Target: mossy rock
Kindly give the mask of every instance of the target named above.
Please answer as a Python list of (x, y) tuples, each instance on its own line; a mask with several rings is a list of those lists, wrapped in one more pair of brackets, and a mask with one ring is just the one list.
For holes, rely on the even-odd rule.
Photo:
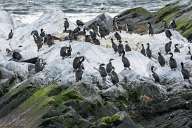
[(6, 115), (12, 111), (16, 108), (31, 96), (37, 89), (37, 88), (30, 86), (25, 85), (23, 86), (22, 86), (18, 88), (11, 90), (7, 94), (0, 98), (0, 117), (2, 117)]
[(118, 122), (122, 120), (120, 115), (116, 114), (115, 114), (111, 116), (102, 117), (101, 120), (102, 124), (106, 125), (110, 125), (116, 122)]
[(177, 11), (178, 13), (179, 6), (176, 4), (170, 4), (166, 6), (159, 10), (156, 14), (156, 22), (159, 22), (164, 20), (168, 22), (170, 22), (174, 16), (176, 16)]
[(135, 17), (139, 16), (143, 16), (147, 19), (151, 17), (152, 17), (152, 13), (141, 7), (136, 8), (130, 9), (129, 9), (122, 12), (117, 16), (120, 17), (125, 16), (131, 14), (135, 15)]

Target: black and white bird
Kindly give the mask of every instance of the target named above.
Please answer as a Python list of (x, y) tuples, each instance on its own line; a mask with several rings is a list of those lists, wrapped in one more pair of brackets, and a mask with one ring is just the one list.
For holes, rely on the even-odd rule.
[(112, 71), (110, 75), (111, 77), (111, 83), (112, 81), (113, 85), (117, 85), (119, 82), (119, 78), (116, 72), (115, 73), (115, 69), (116, 68), (112, 67)]
[(150, 35), (152, 36), (154, 33), (153, 27), (152, 26), (150, 22), (148, 22), (148, 26), (149, 34)]
[(13, 38), (13, 30), (11, 29), (10, 33), (8, 35), (8, 39), (6, 40), (9, 40)]
[(66, 57), (72, 56), (71, 55), (72, 49), (70, 44), (69, 47), (64, 46), (64, 47), (61, 48), (60, 52), (60, 56), (64, 59)]
[(178, 47), (179, 44), (175, 44), (175, 47), (174, 52), (176, 53), (180, 53), (180, 49)]
[(176, 61), (173, 57), (173, 53), (169, 53), (171, 56), (169, 61), (169, 65), (172, 70), (176, 70), (177, 66), (177, 62)]
[(121, 56), (123, 54), (124, 50), (124, 45), (123, 45), (121, 40), (119, 41), (118, 50), (119, 56)]
[(146, 53), (147, 57), (151, 59), (152, 55), (152, 52), (150, 48), (150, 44), (148, 43), (147, 42), (147, 46)]
[(73, 66), (74, 70), (76, 70), (80, 68), (81, 68), (82, 63), (84, 62), (85, 58), (84, 56), (78, 56), (80, 57), (75, 57), (75, 59), (73, 61)]
[(76, 82), (78, 82), (82, 80), (82, 79), (84, 68), (83, 64), (81, 64), (79, 68), (75, 71)]
[(165, 50), (166, 54), (167, 54), (172, 51), (171, 50), (172, 41), (171, 41), (165, 44)]
[(104, 66), (106, 65), (104, 64), (100, 64), (99, 68), (99, 72), (103, 80), (104, 81), (105, 81), (107, 76), (107, 72)]
[(20, 61), (22, 58), (22, 56), (18, 51), (14, 50), (12, 56), (13, 60), (16, 61)]
[(158, 75), (154, 70), (154, 66), (152, 66), (151, 69), (152, 75), (155, 81), (155, 83), (160, 83), (160, 79)]
[(115, 59), (110, 59), (108, 64), (106, 66), (106, 71), (109, 75), (111, 73), (113, 66), (112, 65), (112, 61)]
[(190, 83), (191, 83), (190, 78), (190, 74), (188, 70), (186, 68), (185, 70), (184, 63), (182, 61), (181, 64), (182, 69), (181, 70), (184, 80), (188, 80), (189, 82)]
[(158, 53), (158, 61), (162, 68), (163, 67), (164, 67), (166, 63), (165, 59), (159, 51)]
[(166, 29), (165, 32), (166, 37), (171, 40), (172, 34), (170, 30), (168, 29)]
[(111, 38), (112, 47), (115, 53), (117, 53), (118, 49), (118, 47), (114, 42), (113, 38)]
[(145, 49), (144, 44), (142, 44), (141, 55), (142, 53), (145, 57), (146, 56), (146, 52)]
[(121, 41), (121, 37), (119, 33), (117, 32), (116, 31), (114, 35), (115, 37), (118, 41)]
[(44, 59), (38, 58), (35, 64), (35, 72), (37, 73), (43, 71), (44, 68), (46, 64), (43, 60)]
[(192, 55), (191, 52), (191, 47), (189, 45), (188, 50), (187, 56), (188, 55)]
[(123, 64), (125, 69), (128, 69), (126, 68), (130, 69), (130, 62), (126, 56), (125, 58), (125, 52), (123, 52), (122, 59)]

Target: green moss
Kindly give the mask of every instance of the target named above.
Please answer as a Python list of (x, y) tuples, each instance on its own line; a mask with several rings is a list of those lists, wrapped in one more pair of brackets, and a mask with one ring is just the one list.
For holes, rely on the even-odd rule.
[(121, 13), (120, 16), (122, 16), (133, 13), (134, 14), (135, 14), (147, 17), (147, 18), (152, 16), (152, 13), (141, 7), (137, 7), (139, 8), (135, 8), (127, 10)]
[(49, 103), (55, 106), (57, 106), (68, 100), (74, 100), (72, 99), (79, 100), (83, 100), (84, 99), (80, 94), (80, 93), (73, 88), (69, 88), (69, 89), (62, 90), (58, 95), (54, 96), (53, 95), (53, 99), (52, 102)]
[(111, 116), (102, 117), (101, 120), (102, 124), (109, 125), (115, 123), (115, 122), (123, 120), (120, 115), (116, 114), (115, 114)]
[(5, 95), (0, 99), (0, 117), (7, 115), (9, 113), (19, 106), (21, 104), (33, 94), (37, 88), (30, 86), (24, 85), (17, 88), (13, 89), (12, 89)]
[(169, 5), (167, 6), (166, 6), (158, 11), (156, 14), (157, 16), (156, 15), (157, 21), (161, 21), (164, 20), (168, 22), (172, 19), (173, 19), (174, 15), (175, 17), (179, 9), (179, 6), (175, 5)]

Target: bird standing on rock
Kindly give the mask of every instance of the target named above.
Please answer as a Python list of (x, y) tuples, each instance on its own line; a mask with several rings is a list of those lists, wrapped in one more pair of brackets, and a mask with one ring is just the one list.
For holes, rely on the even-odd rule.
[(171, 41), (172, 34), (170, 30), (168, 29), (166, 29), (165, 32), (166, 37), (170, 39)]
[(146, 52), (147, 57), (151, 59), (152, 55), (152, 51), (150, 49), (150, 45), (151, 44), (147, 43), (147, 47)]
[(119, 56), (121, 56), (122, 55), (124, 51), (124, 47), (121, 40), (119, 41), (118, 50)]
[(180, 53), (180, 51), (178, 47), (179, 44), (175, 44), (175, 48), (174, 52), (176, 53)]
[(145, 57), (146, 56), (146, 52), (144, 46), (144, 44), (142, 44), (141, 55), (142, 53)]
[(187, 56), (188, 55), (192, 55), (191, 53), (191, 49), (189, 45), (188, 50)]
[[(73, 66), (74, 70), (76, 70), (81, 67), (82, 63), (84, 62), (85, 58), (84, 56), (79, 56), (75, 57), (75, 59), (73, 61)], [(78, 55), (80, 54), (79, 52)]]
[(112, 47), (115, 53), (117, 53), (118, 49), (118, 47), (114, 42), (113, 38), (111, 38)]
[(70, 44), (69, 47), (65, 47), (67, 46), (62, 47), (60, 51), (60, 55), (62, 58), (63, 60), (66, 56), (67, 57), (71, 56), (72, 49)]
[(169, 65), (172, 70), (176, 70), (177, 66), (177, 62), (176, 61), (173, 57), (173, 53), (169, 53), (171, 56), (169, 61)]
[(115, 37), (118, 41), (121, 41), (121, 37), (119, 33), (117, 32), (116, 31), (114, 35)]
[(8, 39), (6, 40), (9, 40), (13, 38), (13, 30), (11, 28), (10, 34), (9, 32)]
[(64, 18), (65, 22), (64, 20), (64, 32), (66, 32), (69, 27), (69, 23), (67, 18)]
[(160, 52), (158, 52), (158, 61), (162, 68), (163, 66), (164, 68), (166, 61), (165, 63), (165, 58), (162, 56)]
[(82, 78), (84, 67), (83, 65), (80, 65), (80, 69), (79, 67), (75, 72), (76, 82), (78, 82), (82, 80)]
[(130, 62), (126, 56), (125, 58), (125, 52), (123, 52), (122, 59), (123, 64), (125, 69), (128, 69), (126, 68), (130, 69)]
[(110, 75), (111, 76), (111, 80), (113, 84), (113, 85), (117, 85), (119, 82), (119, 78), (116, 72), (115, 73), (115, 69), (116, 68), (112, 67), (112, 71)]
[(148, 22), (148, 28), (150, 37), (151, 36), (153, 36), (154, 32), (153, 28), (150, 22)]
[(158, 75), (154, 70), (154, 66), (152, 66), (151, 69), (152, 75), (155, 81), (155, 83), (160, 83), (160, 79)]
[(190, 78), (190, 74), (188, 70), (186, 68), (185, 70), (184, 63), (182, 61), (181, 64), (182, 69), (181, 70), (184, 80), (188, 80), (189, 82), (190, 83), (191, 83)]
[(167, 54), (172, 51), (171, 50), (172, 41), (171, 41), (165, 44), (165, 50), (166, 54)]
[(100, 64), (99, 68), (99, 72), (104, 82), (106, 80), (107, 74), (106, 70), (104, 66), (106, 65), (104, 64)]
[(108, 74), (110, 74), (112, 70), (112, 66), (113, 68), (112, 63), (112, 61), (115, 59), (110, 59), (108, 64), (106, 66), (106, 70)]

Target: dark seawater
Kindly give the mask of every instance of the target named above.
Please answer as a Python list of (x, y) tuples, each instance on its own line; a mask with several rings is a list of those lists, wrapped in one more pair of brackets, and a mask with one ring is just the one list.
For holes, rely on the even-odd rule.
[(55, 9), (61, 10), (66, 13), (97, 13), (106, 12), (113, 13), (117, 13), (123, 10), (123, 9), (132, 8), (140, 6), (145, 8), (151, 11), (155, 11), (165, 5), (169, 3), (175, 1), (173, 0), (0, 0), (0, 8), (15, 14), (20, 14), (22, 15), (27, 14), (33, 12), (39, 12), (44, 10)]

